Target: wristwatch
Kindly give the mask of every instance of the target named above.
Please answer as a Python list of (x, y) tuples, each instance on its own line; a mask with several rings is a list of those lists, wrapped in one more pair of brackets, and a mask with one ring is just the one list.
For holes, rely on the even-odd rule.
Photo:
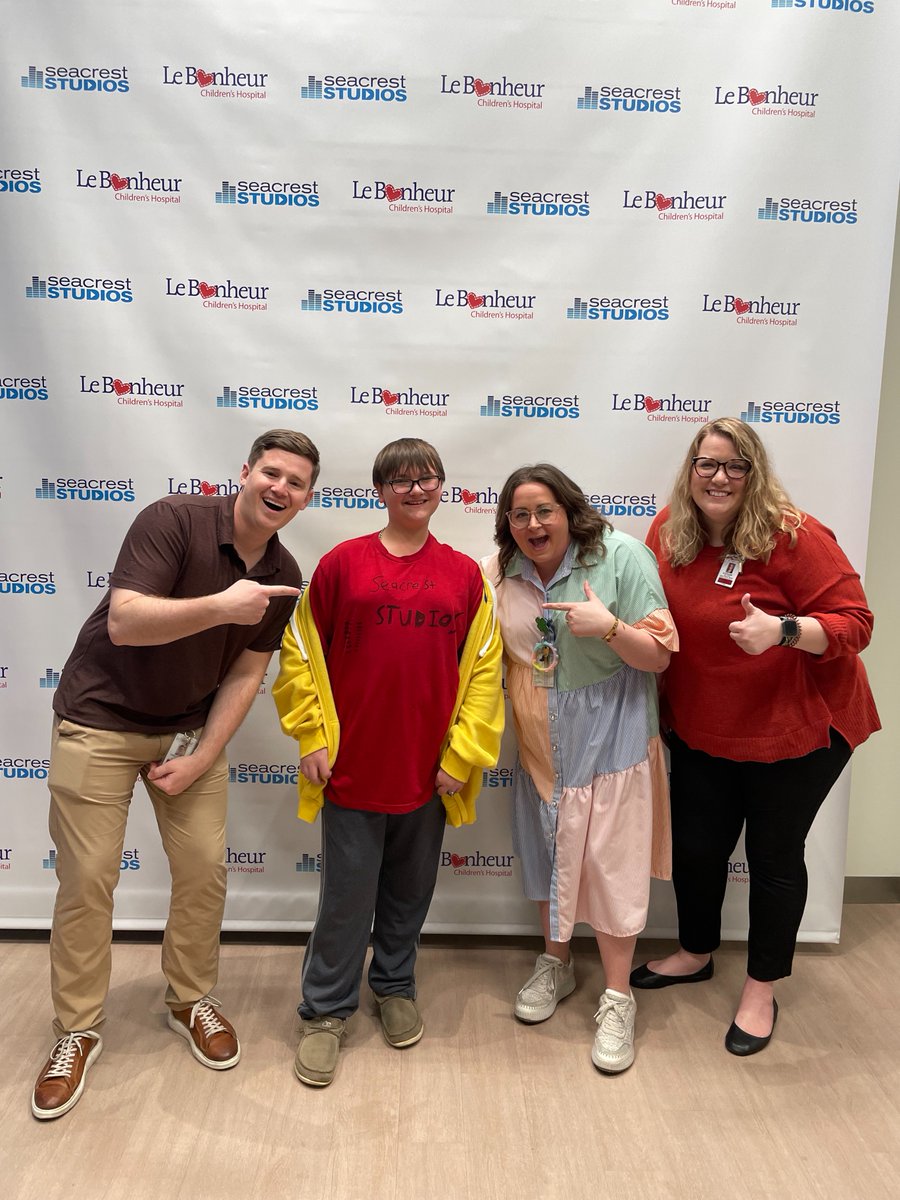
[(793, 647), (797, 645), (801, 635), (801, 627), (798, 617), (794, 614), (784, 614), (780, 616), (782, 636), (778, 645), (782, 646)]

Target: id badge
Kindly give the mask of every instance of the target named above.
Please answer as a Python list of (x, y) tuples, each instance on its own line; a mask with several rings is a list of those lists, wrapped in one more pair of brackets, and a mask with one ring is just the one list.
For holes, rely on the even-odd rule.
[(742, 570), (743, 560), (738, 554), (728, 554), (722, 561), (715, 581), (717, 585), (729, 588), (733, 587)]
[(199, 739), (192, 731), (176, 733), (167, 753), (162, 761), (167, 762), (175, 758), (185, 756), (189, 756), (196, 749)]
[(544, 688), (554, 688), (556, 669), (559, 661), (559, 655), (555, 643), (555, 627), (549, 619), (544, 617), (537, 617), (536, 622), (538, 630), (543, 636), (534, 644), (531, 660), (533, 669), (532, 676), (533, 686)]

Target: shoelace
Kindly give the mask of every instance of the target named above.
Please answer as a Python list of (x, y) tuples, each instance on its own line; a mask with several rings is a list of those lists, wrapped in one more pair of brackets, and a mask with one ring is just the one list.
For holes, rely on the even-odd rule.
[[(602, 999), (594, 1018), (603, 1033), (608, 1033), (616, 1037), (623, 1037), (626, 1032), (626, 1022), (618, 1005), (612, 999)], [(615, 1019), (610, 1021), (608, 1026), (604, 1028), (607, 1023), (607, 1019), (612, 1014)]]
[(217, 999), (210, 995), (199, 1000), (192, 1006), (189, 1024), (189, 1028), (193, 1029), (198, 1020), (205, 1038), (210, 1038), (218, 1032), (228, 1032), (227, 1028), (220, 1019), (214, 1009), (221, 1004)]
[(73, 1071), (76, 1055), (83, 1053), (82, 1040), (88, 1035), (84, 1034), (70, 1033), (58, 1041), (51, 1052), (50, 1059), (50, 1064), (44, 1078), (56, 1078), (69, 1076)]
[(534, 991), (539, 995), (552, 995), (555, 989), (554, 976), (558, 969), (552, 963), (544, 963), (535, 973), (526, 985), (524, 990), (528, 992)]

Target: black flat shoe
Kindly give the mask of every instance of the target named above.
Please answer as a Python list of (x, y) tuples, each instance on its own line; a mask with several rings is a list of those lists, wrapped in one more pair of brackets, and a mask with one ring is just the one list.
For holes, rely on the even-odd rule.
[(673, 985), (706, 981), (712, 978), (714, 973), (714, 964), (711, 957), (709, 962), (697, 971), (691, 974), (678, 976), (660, 974), (651, 970), (647, 964), (635, 968), (630, 975), (630, 983), (633, 988), (649, 990), (662, 988)]
[(777, 1001), (773, 999), (773, 1019), (772, 1030), (768, 1036), (758, 1036), (747, 1033), (733, 1022), (725, 1035), (725, 1048), (731, 1053), (738, 1056), (747, 1056), (757, 1053), (765, 1048), (771, 1040), (778, 1014), (778, 1008)]

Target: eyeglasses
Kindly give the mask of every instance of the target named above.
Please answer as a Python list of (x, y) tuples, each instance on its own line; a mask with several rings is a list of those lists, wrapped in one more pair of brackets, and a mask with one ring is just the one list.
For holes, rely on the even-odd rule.
[(506, 513), (510, 526), (515, 529), (527, 529), (533, 516), (542, 526), (553, 522), (557, 512), (562, 506), (558, 504), (546, 504), (538, 506), (534, 511), (521, 508), (510, 510)]
[(431, 474), (415, 479), (402, 478), (387, 481), (389, 486), (395, 494), (407, 494), (411, 492), (414, 486), (418, 485), (422, 491), (428, 493), (436, 491), (441, 485), (443, 481), (439, 475)]
[(696, 456), (691, 459), (692, 466), (696, 474), (702, 478), (713, 478), (718, 472), (719, 468), (723, 468), (728, 479), (735, 480), (743, 478), (752, 470), (752, 463), (745, 459), (739, 459), (724, 461), (716, 460), (711, 458)]

